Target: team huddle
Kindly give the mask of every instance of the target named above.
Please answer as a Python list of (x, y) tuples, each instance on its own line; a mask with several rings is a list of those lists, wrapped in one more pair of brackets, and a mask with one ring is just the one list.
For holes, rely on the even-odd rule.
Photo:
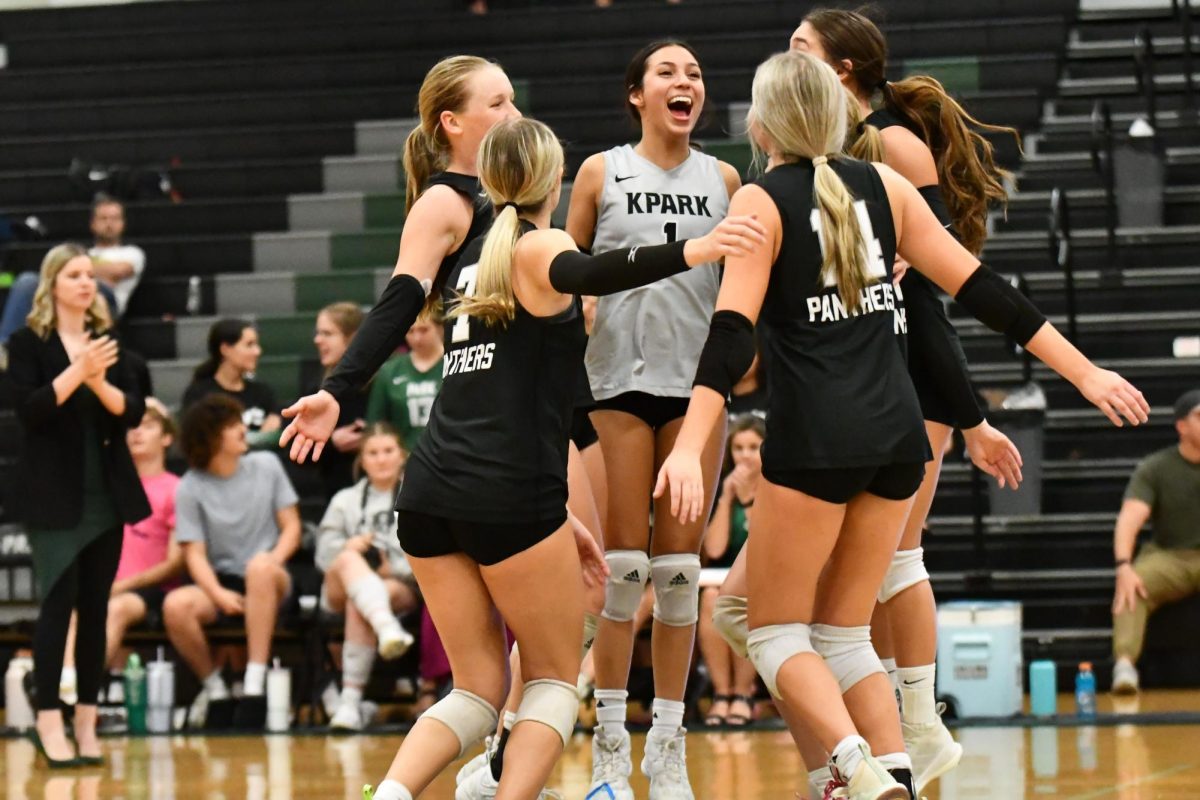
[(691, 138), (706, 101), (700, 57), (682, 41), (654, 42), (635, 55), (625, 76), (626, 104), (641, 139), (585, 159), (573, 182), (565, 231), (550, 225), (562, 191), (565, 152), (552, 130), (516, 111), (511, 83), (499, 65), (470, 55), (444, 59), (428, 72), (417, 100), (420, 122), (405, 146), (408, 208), (394, 276), (322, 390), (293, 404), (283, 442), (297, 461), (319, 457), (338, 420), (339, 398), (366, 385), (422, 314), (444, 320), (446, 375), (397, 497), (398, 537), (449, 655), (455, 688), (418, 719), (372, 798), (413, 800), (451, 763), (486, 739), (485, 749), (458, 773), (457, 798), (538, 799), (577, 722), (576, 678), (589, 649), (595, 664), (597, 713), (589, 800), (632, 800), (633, 755), (625, 718), (635, 615), (648, 586), (653, 588), (653, 719), (641, 764), (652, 800), (689, 800), (684, 699), (699, 613), (702, 538), (718, 487), (730, 393), (760, 358), (769, 391), (762, 470), (752, 508), (753, 534), (730, 569), (711, 617), (733, 652), (750, 659), (792, 733), (810, 777), (800, 796), (885, 800), (912, 798), (958, 763), (962, 752), (938, 717), (934, 692), (936, 617), (920, 542), (948, 436), (960, 428), (973, 462), (1004, 485), (1020, 482), (1020, 454), (985, 418), (936, 286), (991, 328), (1012, 338), (1070, 382), (1115, 424), (1146, 422), (1149, 405), (1128, 381), (1087, 361), (1019, 292), (979, 261), (989, 203), (1005, 196), (984, 129), (929, 77), (885, 81), (886, 42), (872, 21), (852, 11), (818, 10), (807, 15), (784, 52), (764, 60), (754, 75), (747, 132), (765, 171), (744, 187), (737, 170), (694, 147)]

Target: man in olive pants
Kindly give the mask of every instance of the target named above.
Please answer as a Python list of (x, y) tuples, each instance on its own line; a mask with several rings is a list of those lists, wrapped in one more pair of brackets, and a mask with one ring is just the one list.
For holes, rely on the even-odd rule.
[[(1114, 604), (1114, 663), (1112, 691), (1120, 694), (1138, 691), (1138, 676), (1135, 663), (1141, 653), (1148, 616), (1158, 607), (1200, 592), (1200, 388), (1185, 392), (1175, 403), (1174, 417), (1179, 443), (1150, 455), (1139, 464), (1129, 483), (1115, 528), (1114, 549), (1117, 570)], [(1132, 560), (1138, 532), (1149, 519), (1153, 524), (1153, 540)]]

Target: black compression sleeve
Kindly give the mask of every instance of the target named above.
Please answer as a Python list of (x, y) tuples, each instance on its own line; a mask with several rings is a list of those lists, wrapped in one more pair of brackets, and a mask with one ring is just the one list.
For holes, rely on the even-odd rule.
[(946, 316), (943, 304), (935, 289), (925, 277), (915, 270), (909, 270), (901, 281), (906, 311), (909, 353), (911, 362), (920, 364), (921, 374), (931, 378), (936, 387), (936, 392), (953, 418), (955, 428), (968, 429), (979, 425), (984, 419), (976, 394), (970, 380), (967, 361), (955, 328)]
[(332, 374), (323, 382), (322, 387), (340, 401), (346, 393), (366, 385), (385, 361), (403, 341), (407, 332), (423, 308), (426, 296), (421, 284), (413, 275), (402, 274), (392, 278), (379, 300), (366, 317)]
[(1019, 291), (982, 262), (961, 287), (955, 298), (967, 311), (993, 330), (1007, 335), (1024, 347), (1046, 322), (1045, 316)]
[(589, 255), (569, 250), (558, 254), (551, 262), (549, 274), (551, 286), (556, 290), (565, 294), (605, 295), (640, 287), (685, 271), (689, 268), (684, 258), (686, 240), (667, 244), (617, 249), (597, 255)]
[(693, 386), (705, 386), (712, 389), (727, 399), (733, 387), (745, 374), (752, 364), (756, 351), (753, 324), (743, 315), (733, 310), (719, 310), (713, 315), (708, 336), (700, 357)]
[(919, 187), (918, 191), (938, 220), (956, 239), (960, 238), (954, 227), (954, 224), (938, 185), (934, 184)]

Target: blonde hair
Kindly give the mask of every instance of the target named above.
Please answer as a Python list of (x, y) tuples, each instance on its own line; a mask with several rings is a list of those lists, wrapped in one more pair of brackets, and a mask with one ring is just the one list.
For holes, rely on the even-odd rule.
[(469, 296), (460, 296), (449, 314), (450, 319), (468, 315), (478, 318), (490, 325), (507, 323), (516, 315), (511, 275), (513, 257), (520, 234), (519, 211), (534, 212), (548, 202), (558, 185), (564, 164), (564, 156), (561, 144), (551, 129), (543, 123), (525, 117), (501, 123), (493, 127), (483, 139), (478, 158), (480, 180), (487, 195), (498, 211), (484, 241), (478, 266), (474, 293)]
[(787, 161), (810, 160), (814, 162), (814, 205), (819, 210), (823, 245), (822, 279), (837, 284), (840, 298), (849, 312), (854, 313), (860, 307), (862, 290), (873, 281), (867, 270), (868, 258), (864, 239), (854, 207), (855, 200), (842, 180), (828, 163), (828, 159), (836, 158), (846, 143), (848, 95), (831, 66), (804, 52), (792, 51), (773, 55), (757, 68), (752, 87), (752, 102), (749, 118), (777, 149), (780, 157)]
[[(39, 282), (35, 292), (30, 313), (26, 317), (27, 324), (40, 338), (46, 339), (57, 323), (54, 287), (59, 274), (68, 263), (78, 257), (89, 257), (85, 248), (75, 243), (65, 243), (48, 250), (41, 264)], [(85, 326), (98, 333), (109, 329), (112, 324), (106, 299), (97, 291), (85, 316)]]
[(475, 56), (460, 55), (446, 58), (434, 65), (425, 76), (419, 91), (416, 110), (419, 116), (419, 124), (407, 137), (404, 148), (403, 163), (406, 176), (406, 211), (410, 210), (425, 188), (431, 176), (446, 167), (450, 148), (449, 142), (439, 121), (442, 111), (460, 111), (469, 99), (468, 84), (470, 76), (480, 69), (497, 65), (483, 58)]
[(850, 90), (846, 89), (848, 97), (847, 104), (847, 129), (843, 147), (843, 152), (858, 160), (873, 162), (883, 162), (885, 158), (885, 151), (880, 128), (867, 122), (857, 99)]

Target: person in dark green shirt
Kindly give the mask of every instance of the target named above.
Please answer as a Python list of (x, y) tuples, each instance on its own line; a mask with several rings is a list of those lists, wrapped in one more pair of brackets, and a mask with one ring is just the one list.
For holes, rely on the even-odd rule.
[[(760, 417), (748, 413), (731, 421), (726, 452), (725, 476), (721, 493), (704, 539), (703, 548), (709, 567), (730, 568), (749, 537), (749, 517), (762, 469), (760, 450), (765, 436), (765, 423)], [(706, 726), (730, 725), (741, 726), (752, 720), (756, 671), (750, 661), (735, 654), (714, 625), (713, 614), (720, 587), (709, 586), (702, 589), (698, 636), (701, 651), (707, 665), (714, 692), (713, 704), (705, 720)]]
[(372, 384), (368, 402), (366, 420), (368, 424), (380, 421), (388, 422), (400, 432), (404, 448), (410, 453), (427, 425), (434, 400), (441, 388), (444, 347), (441, 328), (428, 318), (422, 317), (410, 329), (406, 337), (410, 352), (392, 358), (382, 366)]
[[(1138, 691), (1138, 675), (1135, 664), (1141, 653), (1147, 619), (1156, 608), (1200, 592), (1200, 388), (1184, 393), (1175, 404), (1174, 419), (1180, 443), (1152, 454), (1140, 463), (1129, 482), (1114, 533), (1116, 584), (1113, 606), (1114, 622), (1113, 645), (1115, 658), (1112, 689), (1117, 693), (1132, 693)], [(1153, 537), (1132, 560), (1138, 533), (1148, 520), (1152, 522)]]

